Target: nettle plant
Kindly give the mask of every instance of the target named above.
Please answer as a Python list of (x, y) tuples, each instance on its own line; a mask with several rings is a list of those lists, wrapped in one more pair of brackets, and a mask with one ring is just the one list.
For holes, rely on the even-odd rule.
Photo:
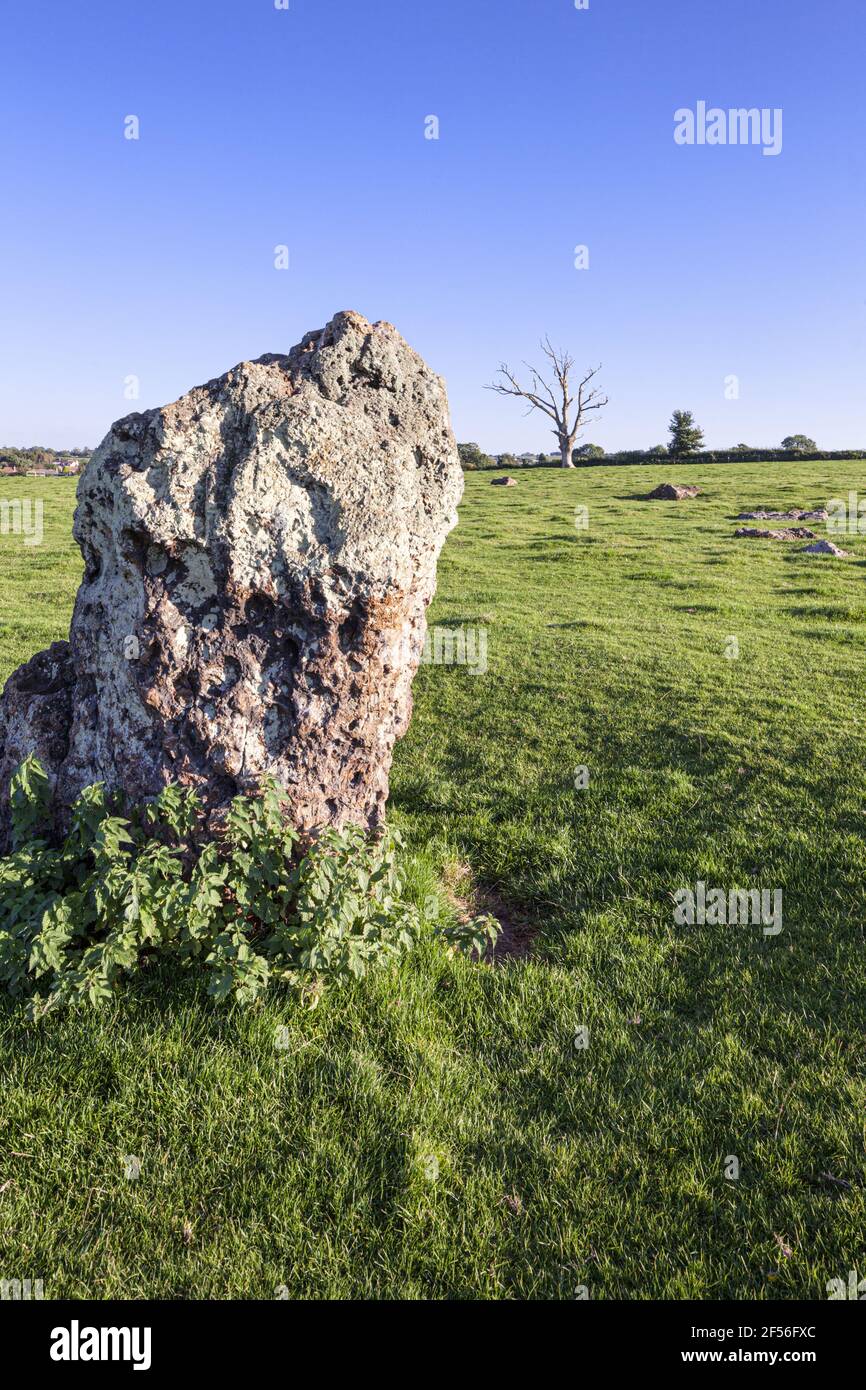
[[(285, 793), (271, 781), (254, 797), (239, 796), (231, 804), (224, 832), (218, 839), (204, 839), (202, 805), (194, 790), (168, 785), (155, 801), (126, 812), (121, 798), (108, 796), (102, 783), (85, 788), (72, 808), (68, 835), (59, 846), (49, 838), (51, 799), (49, 780), (32, 755), (15, 771), (10, 787), (13, 851), (0, 861), (0, 981), (14, 996), (27, 996), (31, 1018), (68, 1004), (100, 1004), (151, 956), (170, 956), (185, 965), (204, 966), (213, 998), (251, 1004), (274, 980), (287, 984), (313, 1005), (328, 981), (345, 981), (400, 958), (414, 947), (426, 923), (420, 910), (406, 898), (396, 856), (403, 843), (393, 829), (371, 837), (357, 827), (324, 830), (305, 851), (285, 815)], [(493, 917), (448, 925), (440, 934), (451, 949), (482, 955), (494, 945), (500, 928)]]

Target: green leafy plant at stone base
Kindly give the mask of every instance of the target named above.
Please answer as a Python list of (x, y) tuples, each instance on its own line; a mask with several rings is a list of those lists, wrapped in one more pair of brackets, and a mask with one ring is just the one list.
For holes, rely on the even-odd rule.
[[(50, 780), (32, 755), (18, 768), (9, 785), (13, 852), (0, 860), (0, 982), (15, 996), (30, 996), (29, 1011), (34, 1018), (62, 1005), (102, 1002), (151, 955), (170, 955), (185, 965), (201, 964), (208, 972), (208, 993), (218, 1000), (255, 1001), (272, 979), (285, 983), (315, 1004), (326, 982), (357, 978), (413, 949), (425, 922), (416, 905), (405, 900), (396, 858), (402, 842), (394, 830), (370, 837), (358, 827), (323, 831), (305, 853), (285, 815), (285, 795), (271, 781), (254, 797), (239, 796), (231, 803), (224, 834), (217, 840), (201, 837), (202, 807), (195, 791), (170, 785), (151, 803), (123, 815), (123, 803), (97, 784), (83, 790), (72, 808), (69, 832), (59, 847), (48, 838), (51, 808)], [(495, 942), (499, 927), (491, 917), (447, 926), (441, 935), (451, 947), (481, 956)]]

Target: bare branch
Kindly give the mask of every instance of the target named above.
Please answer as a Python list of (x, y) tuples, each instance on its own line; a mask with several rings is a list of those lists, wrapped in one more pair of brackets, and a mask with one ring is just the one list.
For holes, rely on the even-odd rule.
[(532, 376), (535, 387), (537, 392), (544, 391), (554, 412), (558, 415), (556, 403), (551, 387), (544, 380), (537, 371), (528, 364), (525, 363)]
[(500, 394), (513, 396), (525, 399), (530, 405), (530, 409), (534, 408), (543, 411), (559, 425), (560, 424), (556, 411), (555, 405), (549, 404), (540, 398), (538, 394), (523, 388), (505, 364), (501, 364), (499, 371), (509, 384), (499, 383), (492, 383), (484, 388)]

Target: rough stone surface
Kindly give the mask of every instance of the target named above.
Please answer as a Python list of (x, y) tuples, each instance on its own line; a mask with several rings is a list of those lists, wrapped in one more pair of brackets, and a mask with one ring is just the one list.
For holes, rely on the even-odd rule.
[(700, 494), (700, 489), (693, 485), (676, 485), (669, 483), (662, 483), (647, 495), (646, 500), (681, 500), (694, 497)]
[(815, 533), (809, 529), (804, 527), (769, 529), (742, 527), (735, 530), (735, 536), (742, 538), (761, 538), (787, 541), (814, 538)]
[(806, 554), (823, 555), (828, 555), (836, 557), (846, 557), (849, 553), (836, 546), (834, 543), (826, 539), (819, 539), (814, 544), (804, 547), (802, 553)]
[(517, 485), (517, 480), (510, 476), (502, 476), (491, 480), (491, 485), (496, 485), (509, 487)]
[(818, 521), (828, 519), (828, 514), (825, 509), (805, 510), (793, 510), (785, 511), (760, 510), (752, 512), (742, 512), (737, 516), (736, 520), (791, 520), (806, 521), (813, 520)]
[(82, 788), (97, 779), (138, 801), (153, 796), (170, 780), (196, 786), (214, 811), (270, 773), (289, 790), (296, 825), (378, 824), (384, 812), (393, 744), (409, 727), (412, 681), (421, 655), (438, 554), (455, 520), (464, 480), (449, 420), (445, 386), (392, 327), (347, 311), (285, 355), (271, 354), (239, 366), (161, 409), (131, 415), (114, 425), (81, 476), (74, 529), (86, 565), (72, 620), (70, 640), (38, 655), (9, 679), (0, 706), (0, 839), (8, 812), (8, 776), (26, 753), (35, 750), (56, 786), (58, 804), (66, 808)]
[(9, 807), (7, 798), (10, 775), (30, 753), (34, 753), (53, 779), (68, 754), (73, 714), (73, 699), (75, 680), (71, 650), (68, 642), (55, 642), (47, 650), (37, 654), (15, 671), (6, 684), (0, 704), (0, 775), (3, 779), (0, 794), (0, 850), (7, 848)]

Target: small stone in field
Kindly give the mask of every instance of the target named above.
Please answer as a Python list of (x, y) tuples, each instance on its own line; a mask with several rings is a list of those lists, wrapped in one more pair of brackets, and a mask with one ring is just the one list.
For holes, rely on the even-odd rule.
[(761, 510), (750, 512), (743, 512), (737, 515), (737, 520), (786, 520), (809, 521), (827, 520), (828, 512), (822, 508), (813, 510), (804, 510), (794, 509), (787, 511)]
[(811, 539), (815, 538), (815, 533), (807, 528), (803, 527), (772, 529), (766, 529), (746, 527), (736, 529), (735, 536), (739, 538), (759, 538), (790, 541), (790, 540)]
[(646, 496), (646, 500), (681, 500), (699, 495), (700, 489), (693, 485), (676, 485), (669, 483), (662, 483)]
[(821, 554), (830, 555), (834, 557), (846, 557), (849, 553), (836, 546), (834, 543), (826, 539), (819, 539), (813, 544), (805, 547), (801, 553), (808, 554)]
[(509, 487), (517, 485), (517, 480), (510, 476), (505, 476), (495, 478), (491, 480), (491, 485), (497, 485)]

